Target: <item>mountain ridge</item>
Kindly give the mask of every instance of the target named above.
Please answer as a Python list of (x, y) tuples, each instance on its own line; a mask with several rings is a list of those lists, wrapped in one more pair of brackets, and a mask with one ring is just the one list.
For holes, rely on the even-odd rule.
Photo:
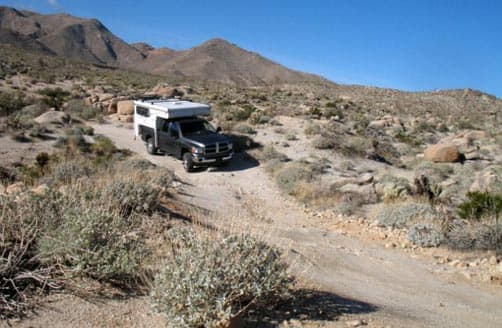
[(297, 83), (304, 82), (331, 83), (322, 77), (289, 69), (260, 55), (242, 48), (221, 38), (211, 39), (201, 44), (185, 50), (175, 50), (167, 48), (155, 48), (143, 42), (129, 44), (114, 34), (97, 19), (86, 19), (66, 14), (53, 14), (45, 15), (4, 6), (0, 6), (0, 43), (8, 43), (28, 51), (39, 52), (45, 55), (55, 55), (88, 63), (112, 66), (165, 76), (175, 79), (190, 79), (214, 81), (240, 86), (263, 85), (281, 83)]

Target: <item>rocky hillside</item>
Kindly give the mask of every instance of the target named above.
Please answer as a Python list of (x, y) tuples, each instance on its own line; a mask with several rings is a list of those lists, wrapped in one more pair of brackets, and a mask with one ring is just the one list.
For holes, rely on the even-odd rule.
[(259, 85), (279, 83), (311, 82), (324, 83), (328, 82), (317, 76), (298, 72), (288, 69), (259, 55), (240, 48), (224, 40), (218, 39), (211, 40), (199, 46), (187, 50), (177, 51), (165, 48), (156, 49), (144, 43), (128, 44), (113, 34), (100, 22), (94, 19), (88, 20), (64, 14), (43, 15), (27, 11), (22, 11), (7, 7), (0, 7), (0, 43), (12, 44), (23, 49), (49, 55), (55, 55), (92, 64), (101, 64), (138, 70), (165, 76), (174, 80), (207, 80), (242, 86)]

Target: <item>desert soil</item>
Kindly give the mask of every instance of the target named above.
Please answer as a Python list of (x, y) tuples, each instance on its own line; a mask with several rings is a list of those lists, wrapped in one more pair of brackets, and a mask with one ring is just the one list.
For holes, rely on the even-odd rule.
[[(360, 326), (375, 327), (499, 327), (502, 320), (502, 288), (494, 285), (481, 285), (452, 274), (441, 273), (434, 264), (419, 257), (360, 238), (356, 238), (336, 230), (320, 218), (307, 214), (302, 206), (282, 194), (258, 162), (243, 153), (237, 154), (233, 162), (223, 168), (202, 170), (189, 174), (184, 172), (180, 161), (171, 157), (147, 155), (143, 142), (133, 139), (133, 132), (130, 127), (111, 124), (94, 125), (95, 133), (105, 135), (113, 140), (118, 147), (129, 149), (156, 164), (173, 170), (183, 181), (180, 194), (181, 200), (199, 207), (203, 214), (198, 219), (204, 223), (228, 230), (253, 232), (285, 250), (291, 264), (291, 272), (306, 286), (317, 292), (307, 301), (316, 311), (306, 311), (300, 308), (291, 310), (290, 314), (278, 319), (277, 326), (334, 327)], [(124, 301), (106, 300), (98, 304), (62, 295), (55, 295), (50, 306), (40, 309), (38, 315), (15, 324), (22, 327), (111, 326), (127, 326), (146, 327), (161, 326), (165, 323), (159, 315), (149, 314), (145, 299), (135, 298)]]

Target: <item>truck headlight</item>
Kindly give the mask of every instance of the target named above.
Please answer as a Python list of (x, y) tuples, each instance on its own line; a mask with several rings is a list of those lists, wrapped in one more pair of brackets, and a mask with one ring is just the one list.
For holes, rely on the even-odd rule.
[(192, 153), (197, 154), (202, 154), (204, 152), (202, 148), (192, 147), (191, 150)]

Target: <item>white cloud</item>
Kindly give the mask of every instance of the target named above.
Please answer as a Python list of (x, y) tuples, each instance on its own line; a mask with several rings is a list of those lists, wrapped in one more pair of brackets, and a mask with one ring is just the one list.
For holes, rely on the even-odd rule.
[(48, 0), (48, 4), (52, 6), (57, 6), (59, 5), (58, 0)]

